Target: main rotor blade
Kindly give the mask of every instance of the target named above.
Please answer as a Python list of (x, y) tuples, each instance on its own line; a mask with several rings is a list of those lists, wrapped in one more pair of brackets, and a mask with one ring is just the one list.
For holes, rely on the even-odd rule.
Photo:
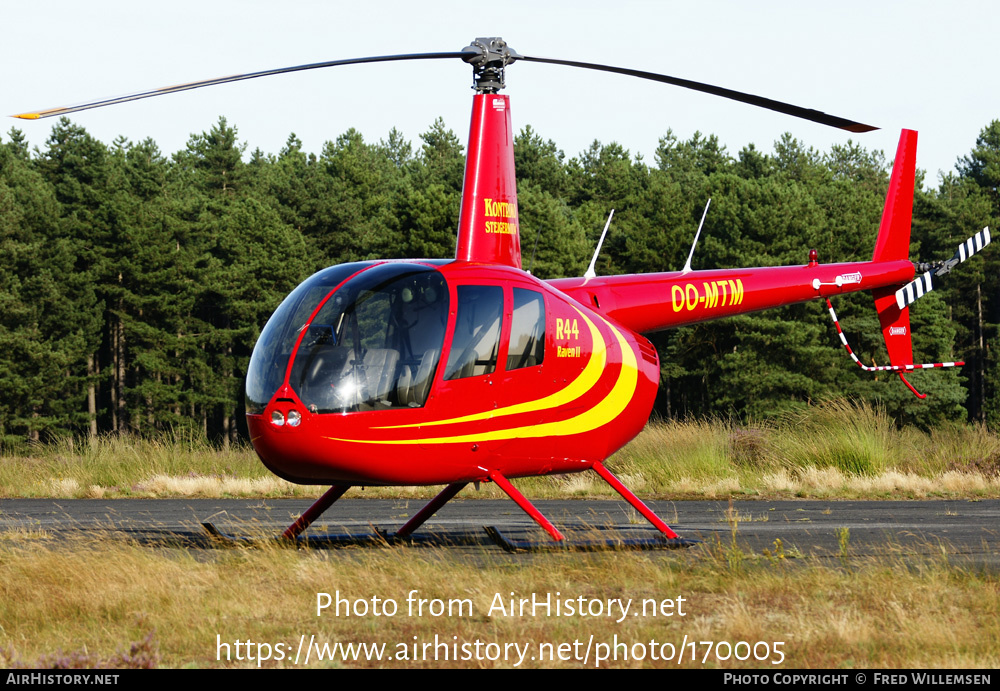
[(518, 59), (527, 61), (563, 65), (627, 75), (678, 86), (726, 98), (790, 115), (856, 133), (868, 132), (879, 128), (824, 113), (816, 110), (801, 107), (750, 94), (698, 82), (640, 70), (583, 62), (521, 55)]
[(469, 57), (467, 52), (440, 52), (366, 57), (328, 61), (248, 73), (192, 82), (115, 97), (74, 105), (17, 114), (12, 117), (24, 119), (36, 119), (62, 115), (89, 109), (209, 86), (286, 73), (344, 65), (396, 61), (459, 58)]

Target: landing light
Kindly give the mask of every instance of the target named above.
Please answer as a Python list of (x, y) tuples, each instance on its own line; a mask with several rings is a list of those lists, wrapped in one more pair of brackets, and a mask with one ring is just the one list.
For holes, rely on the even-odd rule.
[(276, 410), (272, 412), (271, 419), (272, 424), (279, 427), (285, 425), (285, 416), (279, 411)]
[(294, 409), (288, 412), (287, 417), (287, 424), (291, 427), (296, 427), (300, 425), (301, 419), (301, 413)]

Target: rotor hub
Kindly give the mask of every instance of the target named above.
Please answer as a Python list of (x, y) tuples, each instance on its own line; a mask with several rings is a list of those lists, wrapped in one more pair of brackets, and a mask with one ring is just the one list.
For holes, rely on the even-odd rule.
[(495, 94), (505, 87), (504, 70), (507, 65), (522, 57), (517, 52), (510, 48), (502, 38), (496, 37), (481, 37), (476, 39), (461, 52), (466, 54), (462, 59), (473, 66), (474, 72), (474, 80), (472, 88), (478, 93)]

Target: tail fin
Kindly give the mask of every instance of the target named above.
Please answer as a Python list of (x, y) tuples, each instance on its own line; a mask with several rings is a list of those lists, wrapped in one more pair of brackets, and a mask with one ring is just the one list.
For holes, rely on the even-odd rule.
[(876, 262), (908, 259), (915, 180), (917, 132), (910, 130), (902, 130), (898, 146), (877, 240), (872, 260)]
[[(915, 182), (917, 131), (903, 130), (900, 137), (873, 257), (874, 262), (904, 260), (909, 259), (909, 250), (913, 201)], [(913, 363), (913, 352), (908, 307), (899, 308), (894, 294), (902, 286), (888, 286), (872, 290), (885, 344), (892, 366), (901, 366)], [(900, 379), (917, 395), (922, 397), (905, 378), (903, 372), (899, 370)]]

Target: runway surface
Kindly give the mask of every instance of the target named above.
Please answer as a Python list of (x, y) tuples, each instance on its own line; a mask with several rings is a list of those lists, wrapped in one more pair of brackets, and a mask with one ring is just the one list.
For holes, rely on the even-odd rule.
[[(850, 501), (828, 500), (756, 501), (651, 501), (650, 506), (682, 537), (704, 541), (702, 547), (735, 543), (742, 549), (759, 554), (765, 549), (774, 550), (778, 539), (786, 553), (827, 557), (879, 555), (945, 555), (952, 561), (1000, 569), (1000, 500)], [(100, 534), (147, 544), (168, 543), (208, 549), (220, 544), (210, 539), (200, 524), (211, 521), (222, 531), (235, 536), (276, 536), (310, 505), (311, 500), (213, 499), (155, 499), (88, 500), (0, 499), (0, 531), (44, 531), (58, 537)], [(415, 533), (416, 545), (445, 544), (489, 550), (501, 550), (486, 534), (484, 526), (496, 526), (504, 536), (548, 548), (552, 541), (513, 502), (502, 500), (456, 499), (445, 506)], [(622, 501), (547, 500), (534, 503), (566, 536), (569, 546), (583, 546), (622, 539), (654, 540), (659, 533)], [(375, 526), (391, 534), (423, 506), (425, 500), (344, 499), (336, 503), (306, 533), (314, 547), (337, 546), (316, 538), (324, 534), (372, 536)]]

